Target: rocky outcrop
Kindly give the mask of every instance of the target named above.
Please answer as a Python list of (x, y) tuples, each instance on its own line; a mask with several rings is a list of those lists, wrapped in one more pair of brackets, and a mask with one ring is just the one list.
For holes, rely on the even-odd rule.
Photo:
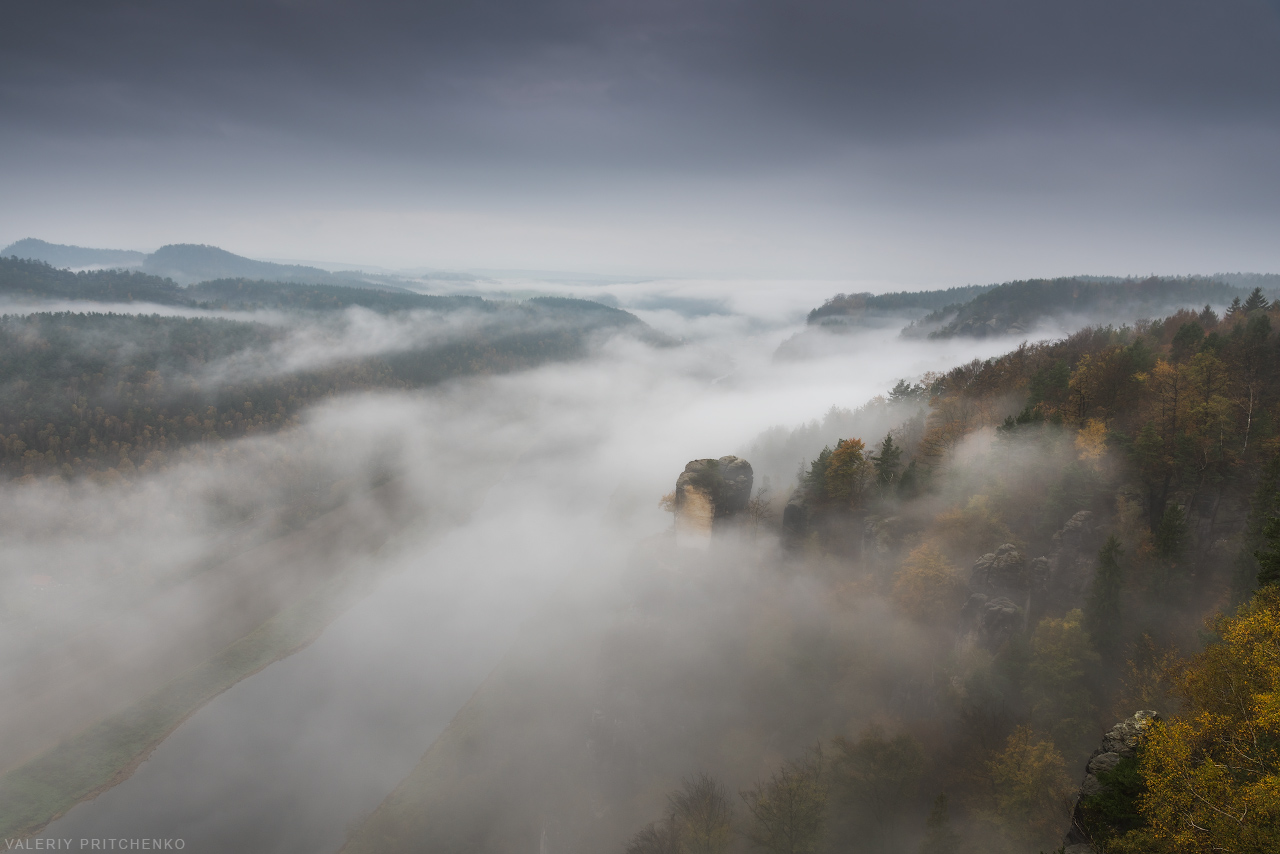
[(990, 597), (982, 593), (972, 593), (961, 611), (961, 619), (976, 635), (978, 640), (984, 647), (994, 650), (1001, 646), (1022, 627), (1024, 620), (1024, 610), (1008, 597), (999, 596)]
[(1007, 543), (998, 547), (995, 552), (989, 553), (977, 559), (970, 573), (970, 587), (973, 591), (988, 595), (1025, 596), (1030, 586), (1031, 579), (1027, 563), (1023, 555), (1014, 544)]
[(1155, 711), (1143, 710), (1137, 712), (1131, 717), (1117, 723), (1104, 735), (1100, 745), (1091, 755), (1086, 765), (1086, 773), (1075, 802), (1072, 815), (1072, 824), (1063, 842), (1066, 854), (1096, 854), (1087, 825), (1087, 819), (1083, 805), (1086, 798), (1106, 791), (1107, 785), (1099, 776), (1115, 769), (1122, 760), (1135, 757), (1138, 744), (1145, 729), (1160, 717)]
[(727, 456), (717, 459), (702, 459), (689, 462), (677, 480), (674, 506), (677, 537), (688, 539), (705, 539), (715, 530), (723, 526), (746, 509), (751, 496), (753, 481), (752, 467), (747, 461), (735, 456)]
[(1054, 551), (1047, 557), (1049, 572), (1048, 584), (1053, 598), (1069, 607), (1077, 607), (1082, 604), (1087, 591), (1092, 581), (1098, 551), (1101, 546), (1099, 529), (1090, 510), (1081, 510), (1073, 515), (1059, 532), (1054, 534)]
[(969, 581), (970, 596), (961, 611), (962, 625), (975, 635), (980, 644), (993, 650), (1004, 644), (1015, 633), (1025, 625), (1033, 581), (1032, 568), (1014, 544), (1005, 543), (992, 552), (978, 558), (971, 569)]

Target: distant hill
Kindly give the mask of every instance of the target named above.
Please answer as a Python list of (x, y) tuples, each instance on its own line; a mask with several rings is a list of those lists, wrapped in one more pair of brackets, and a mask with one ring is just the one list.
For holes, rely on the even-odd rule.
[(12, 257), (2, 257), (0, 261), (0, 296), (12, 299), (59, 299), (86, 300), (109, 303), (122, 302), (146, 302), (174, 305), (190, 304), (190, 300), (184, 290), (169, 280), (134, 271), (116, 270), (99, 270), (76, 273), (63, 269), (58, 269), (43, 261), (24, 260)]
[(253, 260), (213, 246), (197, 244), (171, 244), (162, 247), (147, 257), (142, 266), (143, 271), (172, 279), (181, 285), (220, 279), (250, 279), (284, 281), (314, 284), (339, 284), (355, 287), (367, 286), (361, 274), (356, 272), (344, 272), (334, 273), (318, 268), (300, 265), (289, 265)]
[(135, 251), (111, 249), (96, 249), (70, 245), (53, 244), (33, 238), (25, 238), (0, 251), (0, 257), (14, 257), (44, 262), (58, 268), (135, 268), (152, 275), (171, 279), (180, 286), (218, 279), (250, 279), (338, 285), (357, 288), (370, 287), (411, 292), (399, 286), (400, 277), (381, 275), (367, 275), (358, 271), (333, 272), (310, 266), (259, 261), (237, 255), (214, 246), (198, 244), (172, 244), (164, 246), (150, 254)]
[(938, 310), (923, 318), (914, 329), (933, 338), (972, 337), (1026, 333), (1048, 320), (1070, 316), (1080, 317), (1089, 322), (1129, 323), (1142, 317), (1167, 314), (1179, 308), (1198, 307), (1208, 304), (1224, 306), (1234, 298), (1247, 296), (1248, 291), (1209, 277), (1154, 277), (1116, 281), (1085, 276), (1008, 282), (990, 289), (961, 306)]
[(0, 256), (41, 261), (58, 268), (115, 267), (121, 268), (136, 267), (142, 265), (147, 256), (141, 252), (128, 250), (88, 248), (70, 245), (55, 244), (33, 238), (27, 238), (11, 244), (0, 251)]

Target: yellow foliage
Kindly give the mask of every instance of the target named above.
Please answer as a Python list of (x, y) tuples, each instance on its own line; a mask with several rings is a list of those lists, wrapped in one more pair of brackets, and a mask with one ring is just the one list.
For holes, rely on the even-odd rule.
[(864, 457), (865, 445), (861, 439), (854, 438), (840, 440), (831, 455), (825, 474), (825, 489), (826, 497), (834, 501), (848, 503), (855, 503), (863, 491), (872, 469), (871, 463)]
[(910, 552), (896, 576), (893, 589), (893, 600), (903, 612), (914, 618), (924, 621), (935, 621), (954, 616), (963, 603), (965, 588), (960, 570), (950, 563), (934, 542), (926, 542)]
[(1102, 421), (1090, 418), (1080, 430), (1075, 439), (1075, 446), (1079, 453), (1079, 460), (1087, 462), (1096, 463), (1106, 451), (1106, 426)]
[(1053, 849), (1066, 830), (1075, 789), (1064, 758), (1051, 741), (1040, 739), (1026, 726), (1017, 728), (1009, 737), (1004, 749), (990, 760), (987, 765), (994, 789), (994, 811), (986, 818), (994, 823), (1017, 850)]
[(1188, 706), (1187, 714), (1151, 729), (1142, 751), (1141, 772), (1148, 789), (1139, 806), (1150, 827), (1125, 837), (1126, 850), (1162, 850), (1184, 852), (1280, 852), (1280, 592), (1266, 588), (1235, 618), (1220, 617), (1213, 626), (1219, 639), (1191, 661), (1178, 686)]

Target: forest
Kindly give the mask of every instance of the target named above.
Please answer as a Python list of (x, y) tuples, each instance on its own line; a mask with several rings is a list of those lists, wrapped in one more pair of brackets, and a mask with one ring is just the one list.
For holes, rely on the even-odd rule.
[[(934, 672), (907, 701), (890, 702), (858, 732), (819, 738), (737, 793), (708, 773), (695, 774), (670, 791), (662, 816), (634, 834), (629, 853), (727, 851), (1055, 851), (1089, 843), (1098, 852), (1267, 852), (1280, 848), (1280, 433), (1280, 341), (1275, 328), (1280, 312), (1257, 290), (1219, 316), (1208, 307), (1132, 327), (1098, 327), (898, 386), (874, 406), (921, 406), (885, 437), (849, 437), (826, 449), (802, 471), (784, 517), (791, 570), (819, 576), (836, 602), (851, 589), (881, 596), (926, 636)], [(1156, 713), (1129, 755), (1093, 751), (1103, 731), (1145, 709)], [(1111, 759), (1088, 767), (1095, 784), (1081, 787), (1086, 758)]]
[[(93, 302), (143, 301), (210, 311), (271, 309), (289, 312), (293, 323), (332, 324), (325, 318), (355, 307), (404, 318), (414, 329), (411, 341), (374, 355), (351, 355), (320, 366), (281, 370), (272, 365), (288, 342), (289, 326), (275, 317), (261, 320), (100, 313), (42, 312), (0, 317), (0, 476), (126, 477), (167, 465), (186, 446), (227, 440), (291, 426), (303, 408), (327, 397), (358, 390), (418, 388), (461, 376), (507, 372), (556, 360), (581, 358), (601, 335), (627, 330), (658, 342), (660, 338), (629, 313), (588, 301), (547, 297), (512, 303), (462, 296), (433, 296), (381, 289), (222, 279), (186, 288), (140, 273), (101, 271), (76, 274), (36, 262), (0, 258), (0, 292), (34, 298), (65, 298)], [(448, 322), (467, 334), (448, 334)], [(229, 363), (242, 374), (225, 375)]]

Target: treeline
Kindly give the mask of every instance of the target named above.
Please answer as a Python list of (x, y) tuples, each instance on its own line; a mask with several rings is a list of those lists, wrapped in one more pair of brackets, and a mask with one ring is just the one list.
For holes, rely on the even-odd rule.
[(88, 300), (102, 302), (148, 302), (165, 305), (191, 305), (183, 289), (170, 280), (135, 271), (115, 270), (101, 270), (76, 273), (67, 270), (55, 268), (43, 262), (8, 257), (0, 259), (0, 296), (23, 299), (55, 299)]
[(941, 325), (928, 332), (930, 338), (945, 338), (960, 335), (979, 337), (1030, 331), (1037, 324), (1061, 315), (1112, 316), (1137, 317), (1163, 314), (1181, 305), (1213, 304), (1225, 306), (1244, 292), (1219, 280), (1201, 277), (1154, 277), (1109, 281), (1080, 277), (1029, 280), (1006, 283), (978, 295), (961, 305), (951, 305), (926, 315), (913, 329), (926, 330), (935, 325)]
[(971, 285), (931, 291), (905, 291), (882, 294), (860, 293), (848, 294), (840, 293), (829, 299), (821, 306), (810, 311), (807, 318), (808, 325), (817, 325), (829, 322), (841, 322), (869, 313), (904, 313), (914, 311), (932, 311), (950, 306), (957, 306), (995, 287), (995, 285)]
[(289, 426), (302, 408), (327, 397), (365, 389), (422, 387), (460, 376), (511, 371), (584, 355), (597, 335), (624, 329), (646, 330), (634, 315), (570, 299), (499, 305), (461, 335), (435, 344), (428, 335), (418, 346), (376, 357), (347, 360), (325, 368), (281, 373), (272, 363), (273, 347), (285, 345), (285, 332), (277, 327), (224, 319), (66, 313), (0, 317), (0, 473), (7, 476), (129, 475), (164, 465), (182, 446), (195, 442), (217, 442)]

